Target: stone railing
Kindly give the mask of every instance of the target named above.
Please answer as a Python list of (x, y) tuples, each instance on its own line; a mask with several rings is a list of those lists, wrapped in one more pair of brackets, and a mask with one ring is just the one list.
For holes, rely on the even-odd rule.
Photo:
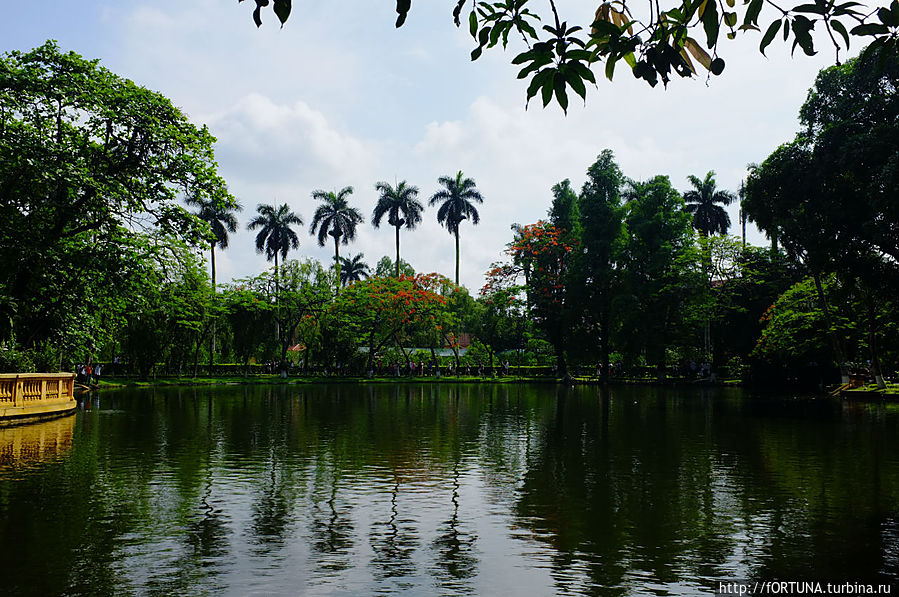
[(74, 387), (75, 373), (33, 373), (31, 374), (0, 374), (0, 423), (12, 419), (49, 416), (74, 409), (76, 405), (74, 398)]

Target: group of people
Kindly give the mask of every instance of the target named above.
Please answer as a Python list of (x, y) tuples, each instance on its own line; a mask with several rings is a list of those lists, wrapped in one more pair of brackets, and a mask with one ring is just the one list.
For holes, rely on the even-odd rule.
[(82, 384), (89, 385), (98, 382), (101, 376), (101, 363), (94, 364), (96, 365), (86, 364), (77, 364), (75, 368), (77, 382)]

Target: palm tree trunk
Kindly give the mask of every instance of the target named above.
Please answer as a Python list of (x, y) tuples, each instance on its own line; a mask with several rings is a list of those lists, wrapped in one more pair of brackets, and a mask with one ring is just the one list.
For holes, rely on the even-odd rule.
[(279, 280), (278, 255), (276, 251), (275, 256), (275, 280), (276, 302), (276, 337), (279, 342), (281, 341), (280, 332), (280, 293), (279, 289), (280, 285)]
[(339, 294), (340, 290), (341, 282), (341, 267), (339, 255), (339, 236), (334, 236), (335, 244), (335, 264), (337, 273), (336, 288), (336, 294)]
[(399, 278), (400, 276), (400, 225), (395, 226), (396, 230), (396, 277)]
[[(212, 325), (210, 346), (209, 365), (210, 368), (209, 375), (212, 375), (212, 370), (214, 363), (214, 357), (216, 346), (216, 322), (213, 317)], [(211, 245), (211, 268), (212, 288), (213, 308), (216, 297), (216, 277), (215, 254), (214, 249), (215, 245), (214, 241)]]
[(459, 285), (459, 270), (460, 258), (459, 239), (458, 228), (454, 231), (455, 241), (456, 258), (455, 275), (455, 282), (458, 287)]

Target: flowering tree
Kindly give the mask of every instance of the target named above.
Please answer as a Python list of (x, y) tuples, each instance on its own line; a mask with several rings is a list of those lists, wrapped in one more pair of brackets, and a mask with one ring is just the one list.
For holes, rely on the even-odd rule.
[(577, 241), (564, 229), (543, 220), (534, 224), (519, 227), (514, 241), (507, 247), (506, 254), (512, 258), (512, 263), (496, 264), (487, 274), (488, 281), (481, 291), (481, 296), (515, 301), (519, 299), (519, 289), (525, 288), (517, 285), (518, 277), (524, 274), (524, 264), (528, 265), (527, 294), (530, 298), (530, 316), (553, 346), (557, 356), (560, 372), (563, 376), (568, 372), (564, 352), (571, 331), (568, 325), (570, 287), (567, 283)]
[(383, 278), (376, 277), (360, 281), (350, 286), (329, 307), (332, 316), (342, 322), (339, 331), (343, 338), (349, 337), (357, 342), (363, 338), (368, 350), (366, 369), (371, 369), (376, 355), (386, 346), (393, 344), (402, 351), (408, 366), (410, 357), (406, 350), (410, 340), (424, 336), (438, 337), (444, 330), (446, 297), (455, 287), (448, 279), (435, 273)]

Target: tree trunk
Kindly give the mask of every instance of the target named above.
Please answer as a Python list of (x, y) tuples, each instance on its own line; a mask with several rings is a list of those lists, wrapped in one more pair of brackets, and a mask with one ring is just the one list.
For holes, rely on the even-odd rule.
[(275, 280), (276, 302), (276, 317), (275, 321), (276, 327), (276, 337), (279, 343), (283, 345), (283, 341), (281, 337), (280, 305), (280, 289), (278, 253), (276, 251), (275, 256)]
[(558, 370), (557, 372), (560, 379), (567, 382), (570, 378), (568, 374), (568, 370), (567, 363), (565, 356), (564, 350), (561, 346), (557, 346), (556, 349), (557, 364)]
[(868, 342), (871, 355), (871, 372), (875, 379), (878, 389), (882, 390), (886, 390), (886, 385), (882, 375), (879, 359), (879, 353), (876, 335), (876, 312), (873, 298), (869, 292), (866, 292), (866, 300), (868, 311)]
[(373, 361), (375, 352), (374, 335), (374, 325), (369, 333), (369, 347), (367, 363), (367, 370), (373, 371)]
[(610, 356), (609, 358), (610, 350), (609, 334), (610, 324), (610, 315), (608, 309), (603, 309), (600, 315), (601, 329), (600, 345), (601, 361), (602, 365), (601, 378), (602, 382), (608, 382), (610, 375)]
[(459, 240), (458, 227), (454, 233), (455, 239), (456, 262), (455, 267), (455, 282), (458, 287), (459, 285), (459, 280), (460, 258)]
[(202, 335), (198, 339), (195, 344), (194, 356), (193, 373), (193, 378), (196, 378), (198, 374), (199, 352), (201, 346), (203, 342)]
[[(210, 346), (209, 365), (209, 374), (212, 375), (212, 370), (214, 363), (214, 357), (216, 346), (216, 322), (213, 314)], [(215, 244), (214, 241), (211, 245), (211, 271), (212, 285), (213, 307), (217, 297), (216, 284), (216, 275), (215, 254), (214, 250)]]
[(339, 255), (339, 236), (335, 234), (334, 238), (335, 242), (335, 264), (337, 273), (336, 288), (336, 294), (339, 295), (341, 283), (341, 267)]
[(404, 359), (409, 370), (411, 376), (411, 362), (410, 358), (402, 344), (397, 334), (394, 334), (394, 340), (396, 343), (398, 348), (400, 349)]
[(399, 278), (400, 276), (400, 227), (398, 224), (395, 228), (396, 259), (396, 277)]
[(836, 358), (837, 358), (841, 376), (841, 383), (846, 384), (850, 383), (849, 373), (841, 340), (838, 338), (832, 328), (830, 309), (821, 281), (819, 272), (814, 272), (813, 277), (818, 295), (821, 302), (824, 313), (828, 336), (831, 342)]

